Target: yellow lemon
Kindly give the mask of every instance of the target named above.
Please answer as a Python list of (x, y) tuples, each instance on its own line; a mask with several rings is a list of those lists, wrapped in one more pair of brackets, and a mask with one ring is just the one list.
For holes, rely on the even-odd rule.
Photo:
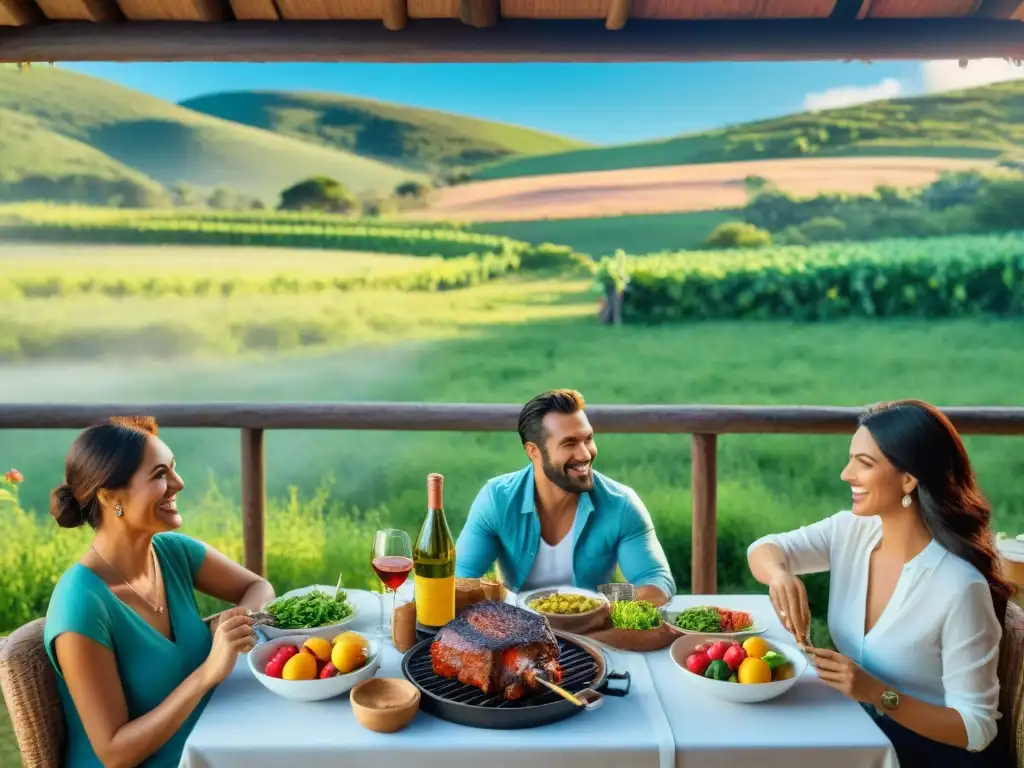
[(369, 650), (369, 645), (365, 638), (354, 632), (346, 632), (336, 638), (331, 655), (331, 661), (340, 675), (348, 674), (363, 666), (366, 661)]
[(302, 650), (309, 652), (318, 660), (325, 662), (330, 659), (332, 650), (331, 643), (325, 639), (320, 637), (310, 637), (304, 642)]
[(345, 631), (335, 636), (330, 642), (332, 646), (336, 644), (345, 638), (352, 636), (362, 639), (362, 635), (354, 631)]
[(760, 659), (747, 656), (741, 663), (737, 671), (737, 681), (741, 684), (754, 684), (771, 682), (772, 677), (770, 668), (767, 663)]
[(748, 657), (762, 659), (771, 649), (768, 643), (760, 636), (753, 636), (746, 639), (742, 644), (742, 646)]
[(315, 678), (317, 673), (317, 664), (313, 654), (301, 652), (292, 656), (285, 664), (282, 673), (282, 678), (285, 680), (297, 681), (298, 680), (311, 680)]

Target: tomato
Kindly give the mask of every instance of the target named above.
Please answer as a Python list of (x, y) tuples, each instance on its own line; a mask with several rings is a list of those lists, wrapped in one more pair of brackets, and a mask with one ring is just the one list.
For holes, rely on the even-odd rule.
[(689, 655), (686, 659), (685, 663), (688, 670), (699, 675), (703, 675), (712, 661), (704, 650), (699, 650)]
[(737, 670), (743, 660), (747, 657), (747, 653), (740, 645), (736, 644), (729, 647), (724, 654), (722, 659), (733, 671)]
[(707, 648), (706, 653), (711, 660), (721, 660), (731, 644), (727, 641), (717, 641)]

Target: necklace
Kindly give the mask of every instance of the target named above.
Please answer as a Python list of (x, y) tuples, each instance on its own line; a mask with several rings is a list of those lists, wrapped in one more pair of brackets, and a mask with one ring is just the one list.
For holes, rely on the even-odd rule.
[[(154, 612), (159, 615), (163, 614), (164, 610), (163, 606), (157, 605), (145, 597), (140, 593), (107, 561), (103, 557), (93, 545), (89, 546), (95, 553), (126, 585), (135, 594), (142, 600), (149, 605)], [(154, 570), (154, 581), (155, 579), (157, 565), (155, 556), (155, 552), (151, 547), (151, 556), (153, 560)]]

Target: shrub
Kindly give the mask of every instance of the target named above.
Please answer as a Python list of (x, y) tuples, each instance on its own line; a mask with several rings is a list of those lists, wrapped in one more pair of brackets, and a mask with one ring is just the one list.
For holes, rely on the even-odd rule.
[(709, 248), (753, 248), (771, 245), (771, 233), (746, 222), (724, 222), (716, 227), (704, 242)]

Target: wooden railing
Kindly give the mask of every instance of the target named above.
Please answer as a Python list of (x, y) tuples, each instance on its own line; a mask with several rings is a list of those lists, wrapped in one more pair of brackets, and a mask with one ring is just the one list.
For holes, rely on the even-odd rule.
[[(241, 483), (245, 566), (258, 573), (265, 574), (265, 474), (264, 431), (278, 429), (313, 429), (395, 431), (515, 431), (520, 406), (497, 404), (349, 403), (326, 404), (207, 404), (113, 405), (78, 405), (0, 404), (0, 429), (80, 429), (115, 416), (146, 415), (155, 417), (162, 427), (241, 429)], [(692, 442), (692, 592), (711, 595), (717, 591), (717, 543), (716, 468), (717, 436), (721, 434), (845, 434), (854, 431), (860, 408), (801, 406), (715, 406), (624, 405), (587, 407), (587, 414), (597, 433), (644, 434), (690, 434)], [(1024, 435), (1024, 407), (942, 408), (963, 435)]]

